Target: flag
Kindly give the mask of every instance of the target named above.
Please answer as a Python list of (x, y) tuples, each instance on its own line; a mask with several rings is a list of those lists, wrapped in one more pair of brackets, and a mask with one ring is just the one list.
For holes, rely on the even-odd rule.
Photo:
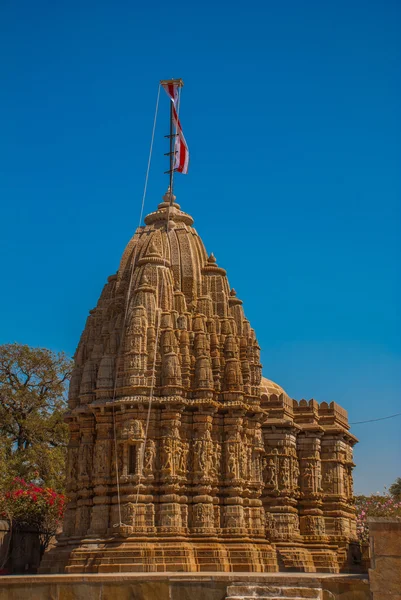
[(170, 83), (168, 82), (162, 83), (162, 86), (166, 92), (173, 104), (173, 122), (176, 130), (174, 150), (175, 154), (174, 166), (174, 170), (183, 174), (187, 174), (189, 165), (189, 153), (188, 146), (185, 139), (180, 121), (178, 115), (179, 93), (179, 87), (174, 81)]
[(175, 155), (174, 170), (183, 174), (187, 174), (189, 165), (189, 152), (188, 147), (186, 142), (178, 115), (174, 106), (173, 107), (173, 121), (175, 125), (177, 131), (175, 141)]
[(171, 83), (165, 82), (167, 83), (162, 83), (162, 86), (174, 104), (176, 106), (177, 106), (178, 100), (178, 89), (179, 89), (177, 84)]

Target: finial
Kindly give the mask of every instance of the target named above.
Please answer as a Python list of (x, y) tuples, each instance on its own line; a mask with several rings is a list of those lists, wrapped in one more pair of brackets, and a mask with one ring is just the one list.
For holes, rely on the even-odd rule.
[(230, 295), (231, 297), (235, 297), (237, 294), (235, 289), (233, 287), (230, 291)]
[(216, 259), (213, 253), (212, 252), (208, 258), (208, 263), (216, 264), (214, 263), (216, 263)]
[(174, 203), (176, 199), (176, 197), (175, 195), (171, 193), (171, 189), (169, 185), (167, 191), (163, 197), (164, 202), (169, 203)]

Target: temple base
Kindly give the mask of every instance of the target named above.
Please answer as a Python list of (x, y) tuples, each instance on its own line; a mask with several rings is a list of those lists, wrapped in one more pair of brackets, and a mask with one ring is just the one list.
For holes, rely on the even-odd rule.
[(316, 573), (316, 572), (337, 573), (341, 571), (361, 571), (360, 566), (343, 556), (340, 548), (328, 547), (316, 547), (308, 548), (301, 544), (295, 545), (282, 543), (270, 544), (266, 541), (249, 541), (239, 540), (211, 541), (181, 539), (160, 539), (153, 541), (146, 541), (135, 538), (120, 537), (111, 539), (88, 538), (80, 539), (76, 538), (60, 539), (55, 547), (48, 551), (43, 558), (39, 573), (65, 573), (76, 574), (80, 573), (159, 572), (252, 572), (256, 573), (293, 572)]
[(227, 572), (278, 572), (278, 567), (275, 549), (266, 542), (257, 543), (235, 542), (215, 543), (196, 541), (169, 541), (145, 542), (124, 538), (107, 543), (96, 540), (83, 540), (79, 542), (70, 541), (60, 542), (43, 557), (39, 573), (72, 573), (153, 572), (198, 572), (202, 571)]

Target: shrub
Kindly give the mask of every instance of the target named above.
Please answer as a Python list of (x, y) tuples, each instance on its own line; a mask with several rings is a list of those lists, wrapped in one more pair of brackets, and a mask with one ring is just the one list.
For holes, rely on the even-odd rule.
[(358, 538), (361, 544), (365, 544), (369, 542), (369, 528), (367, 520), (368, 517), (386, 517), (401, 516), (401, 501), (391, 496), (385, 491), (382, 495), (378, 494), (369, 496), (356, 496), (355, 499), (356, 514), (357, 520), (357, 532)]
[(41, 547), (41, 555), (45, 551), (51, 539), (56, 533), (62, 522), (66, 499), (64, 495), (58, 493), (52, 489), (47, 487), (41, 487), (33, 483), (28, 483), (24, 479), (16, 477), (5, 490), (0, 491), (0, 517), (7, 519), (13, 528), (21, 530), (30, 530), (38, 533)]

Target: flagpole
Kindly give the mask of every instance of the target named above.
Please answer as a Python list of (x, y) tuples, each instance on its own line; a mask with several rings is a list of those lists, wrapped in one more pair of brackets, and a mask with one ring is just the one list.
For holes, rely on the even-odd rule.
[(184, 84), (182, 79), (171, 79), (169, 80), (161, 80), (160, 83), (165, 89), (172, 100), (170, 106), (170, 131), (169, 136), (164, 136), (170, 139), (169, 152), (164, 155), (169, 155), (170, 159), (170, 169), (165, 173), (169, 173), (170, 202), (170, 207), (173, 203), (173, 196), (174, 174), (176, 139), (177, 132), (174, 134), (174, 88), (182, 88)]
[(174, 182), (173, 174), (175, 158), (175, 152), (174, 154), (175, 144), (175, 137), (173, 131), (173, 102), (170, 102), (170, 160), (170, 171), (169, 175), (170, 181), (169, 188), (170, 186), (170, 207), (173, 202), (173, 180)]

